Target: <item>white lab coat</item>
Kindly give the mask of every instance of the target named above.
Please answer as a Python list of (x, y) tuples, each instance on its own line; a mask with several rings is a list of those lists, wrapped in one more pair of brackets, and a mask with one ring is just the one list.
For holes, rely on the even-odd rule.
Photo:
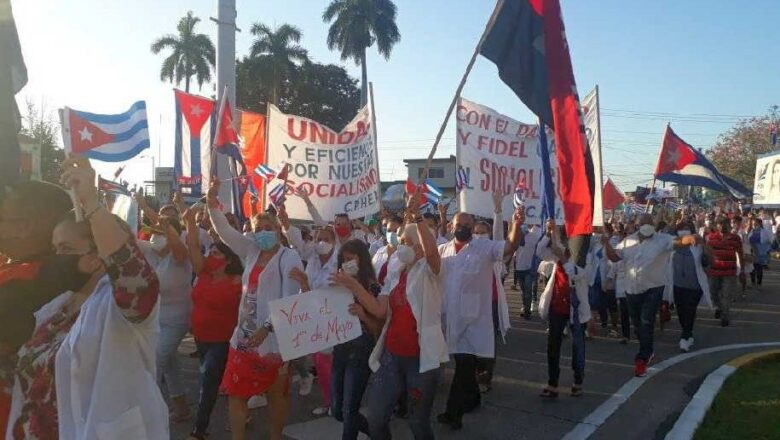
[(484, 240), (473, 239), (456, 253), (454, 240), (440, 246), (439, 250), (442, 260), (442, 272), (444, 299), (444, 315), (447, 343), (451, 354), (471, 354), (491, 359), (495, 353), (492, 308), (492, 284), (496, 269), (495, 263), (503, 263), (505, 241)]
[[(700, 302), (712, 309), (713, 305), (710, 293), (708, 278), (701, 263), (703, 249), (701, 245), (697, 245), (690, 247), (695, 263), (697, 279), (703, 294)], [(671, 304), (674, 303), (673, 289), (674, 277), (673, 255), (669, 260), (668, 264), (666, 282), (664, 289), (663, 299)]]
[[(419, 371), (421, 373), (435, 369), (449, 360), (447, 346), (442, 329), (441, 309), (442, 305), (442, 294), (439, 277), (433, 273), (425, 258), (421, 258), (408, 269), (406, 289), (406, 296), (417, 324), (418, 342), (420, 348)], [(369, 366), (375, 373), (380, 367), (383, 353), (387, 330), (392, 317), (392, 309), (388, 306), (387, 317), (381, 333), (369, 358)], [(394, 277), (384, 285), (381, 295), (389, 295), (398, 283), (400, 277)]]
[[(588, 283), (586, 277), (586, 272), (583, 268), (577, 267), (571, 262), (567, 262), (563, 266), (567, 273), (570, 280), (574, 279), (576, 295), (579, 301), (579, 305), (577, 311), (580, 325), (588, 322), (591, 318), (591, 312), (588, 300)], [(555, 280), (555, 274), (559, 266), (555, 264), (539, 301), (539, 312), (540, 316), (544, 321), (548, 318), (553, 288)], [(574, 315), (575, 311), (572, 304), (570, 311), (570, 317)]]
[(132, 323), (125, 318), (115, 301), (112, 287), (107, 276), (100, 280), (93, 293), (82, 306), (80, 314), (58, 352), (56, 360), (55, 381), (58, 402), (59, 438), (71, 440), (153, 440), (169, 438), (168, 409), (156, 381), (156, 348), (159, 331), (159, 300), (151, 313), (142, 323)]

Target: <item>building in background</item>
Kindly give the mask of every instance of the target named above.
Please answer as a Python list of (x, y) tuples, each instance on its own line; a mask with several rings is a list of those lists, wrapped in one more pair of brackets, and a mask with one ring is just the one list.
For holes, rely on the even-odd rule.
[[(456, 158), (453, 154), (447, 158), (434, 158), (429, 169), (426, 177), (430, 179), (432, 183), (442, 190), (445, 203), (450, 203), (449, 208), (450, 216), (458, 211), (456, 199), (452, 204), (450, 201), (456, 198)], [(408, 178), (414, 182), (418, 183), (425, 179), (422, 175), (427, 162), (427, 158), (421, 159), (405, 159), (404, 161), (408, 170)]]
[(20, 178), (23, 180), (42, 180), (41, 167), (41, 145), (32, 138), (23, 134), (18, 134), (17, 138), (20, 146)]
[(160, 203), (168, 203), (172, 198), (174, 183), (174, 167), (155, 167), (155, 181), (144, 181), (144, 194), (155, 197)]

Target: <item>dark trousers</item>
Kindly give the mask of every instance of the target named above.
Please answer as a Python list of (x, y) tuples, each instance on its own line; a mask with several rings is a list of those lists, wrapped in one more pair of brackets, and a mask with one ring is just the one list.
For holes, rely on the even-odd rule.
[(229, 342), (206, 343), (208, 342), (196, 342), (197, 351), (200, 362), (200, 391), (197, 414), (193, 433), (197, 435), (206, 436), (211, 414), (218, 397), (219, 387), (221, 383), (227, 361), (229, 346)]
[[(491, 385), (496, 359), (495, 354), (493, 358), (486, 358), (478, 357), (477, 362), (476, 369), (479, 376), (484, 382), (485, 385)], [(496, 345), (497, 346), (502, 339), (498, 314), (498, 304), (495, 300), (492, 304), (493, 310), (494, 337)]]
[(621, 330), (622, 337), (627, 339), (631, 339), (630, 332), (631, 331), (630, 316), (628, 305), (627, 298), (619, 298), (618, 300), (620, 316)]
[(654, 352), (653, 343), (655, 322), (656, 314), (660, 307), (662, 299), (664, 286), (660, 286), (648, 290), (639, 294), (627, 294), (627, 300), (632, 322), (636, 330), (640, 345), (639, 351), (635, 357), (635, 360), (639, 360), (648, 361)]
[(333, 360), (331, 376), (331, 408), (335, 419), (343, 423), (342, 440), (352, 440), (357, 439), (359, 431), (369, 435), (367, 419), (359, 412), (361, 402), (366, 389), (371, 371), (368, 365), (369, 356), (373, 348), (373, 341), (370, 335), (364, 333), (361, 337), (349, 342), (335, 346), (333, 350)]
[(469, 412), (479, 406), (481, 402), (478, 384), (476, 378), (477, 356), (469, 354), (454, 354), (452, 356), (455, 361), (455, 370), (446, 407), (446, 412), (449, 416), (451, 420), (461, 420), (464, 413)]
[(674, 286), (674, 300), (679, 320), (682, 330), (681, 339), (686, 339), (691, 338), (698, 305), (703, 293), (701, 289), (688, 289)]
[(602, 290), (600, 294), (600, 298), (598, 311), (600, 316), (601, 327), (606, 328), (608, 325), (608, 319), (611, 320), (612, 326), (616, 328), (617, 326), (617, 302), (615, 294), (615, 290)]
[(560, 372), (560, 358), (564, 327), (569, 326), (572, 338), (572, 367), (574, 374), (574, 385), (581, 385), (584, 381), (585, 353), (584, 324), (575, 325), (570, 323), (568, 315), (561, 315), (550, 312), (549, 317), (549, 328), (547, 349), (548, 371), (548, 385), (552, 387), (558, 387)]
[(536, 287), (537, 274), (535, 270), (531, 269), (526, 270), (515, 270), (514, 274), (515, 284), (519, 284), (522, 292), (523, 304), (524, 313), (529, 314), (531, 310), (531, 305), (533, 301), (537, 300)]
[(764, 265), (758, 263), (754, 263), (754, 270), (750, 273), (751, 279), (752, 284), (762, 285), (764, 268)]

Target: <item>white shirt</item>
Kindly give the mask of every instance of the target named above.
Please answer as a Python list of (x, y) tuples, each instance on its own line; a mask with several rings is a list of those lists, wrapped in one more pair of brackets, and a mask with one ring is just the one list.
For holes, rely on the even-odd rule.
[(113, 287), (106, 276), (98, 284), (94, 292), (81, 307), (80, 314), (57, 353), (55, 375), (59, 424), (59, 438), (73, 440), (111, 440), (169, 439), (168, 409), (156, 381), (156, 348), (159, 331), (159, 302), (143, 322), (134, 324), (125, 319), (113, 296)]
[(494, 263), (502, 261), (506, 242), (483, 239), (479, 240), (472, 239), (456, 254), (454, 240), (439, 247), (442, 263), (441, 277), (443, 284), (446, 337), (450, 354), (462, 353), (492, 358), (495, 352), (492, 309), (492, 287), (494, 272)]
[[(149, 248), (155, 248), (157, 240), (166, 238), (154, 234), (150, 242), (139, 241), (138, 243), (149, 263), (156, 271), (160, 284), (160, 325), (189, 325), (192, 307), (191, 293), (192, 289), (193, 271), (190, 259), (186, 258), (182, 261), (176, 261), (170, 249), (165, 256), (161, 256)], [(185, 241), (186, 236), (182, 236)]]
[(536, 252), (536, 246), (539, 242), (542, 236), (542, 232), (538, 227), (534, 226), (525, 236), (525, 241), (523, 246), (519, 247), (515, 253), (514, 260), (514, 266), (515, 270), (522, 271), (531, 269), (533, 258)]
[(667, 264), (673, 250), (674, 239), (670, 235), (662, 233), (656, 233), (651, 237), (640, 241), (638, 232), (628, 236), (614, 248), (618, 255), (625, 263), (625, 285), (627, 294), (641, 294), (652, 288), (663, 287), (666, 283), (666, 276)]
[(338, 251), (334, 247), (328, 260), (323, 264), (320, 259), (319, 255), (310, 258), (307, 263), (305, 271), (309, 281), (309, 285), (312, 290), (327, 286), (330, 284), (329, 280), (331, 275), (335, 273), (337, 269)]

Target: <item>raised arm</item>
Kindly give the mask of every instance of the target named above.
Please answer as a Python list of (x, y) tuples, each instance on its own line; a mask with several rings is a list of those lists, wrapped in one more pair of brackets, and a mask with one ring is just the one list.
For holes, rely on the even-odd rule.
[(255, 245), (252, 239), (246, 237), (230, 225), (224, 214), (219, 208), (219, 203), (217, 197), (219, 191), (220, 183), (218, 179), (212, 179), (207, 195), (207, 200), (208, 210), (212, 225), (222, 241), (236, 253), (242, 260), (246, 259), (250, 251)]
[(611, 245), (609, 241), (609, 237), (605, 234), (601, 237), (603, 248), (608, 259), (613, 262), (617, 262), (621, 260), (620, 256), (618, 254), (615, 250)]
[(413, 223), (417, 224), (417, 235), (424, 252), (429, 266), (434, 274), (439, 274), (441, 265), (441, 259), (436, 242), (437, 241), (428, 227), (419, 227), (419, 224), (422, 220), (419, 213), (419, 194), (415, 194), (407, 201), (406, 219), (407, 223)]
[(184, 220), (185, 222), (188, 254), (195, 274), (199, 274), (204, 269), (205, 259), (201, 251), (201, 246), (199, 234), (199, 228), (196, 221), (196, 209), (190, 208), (184, 211)]
[(441, 203), (437, 205), (439, 216), (439, 235), (442, 237), (446, 237), (448, 233), (447, 227), (448, 223), (447, 218), (447, 213), (449, 204), (441, 204)]
[(304, 202), (311, 217), (314, 223), (319, 226), (325, 226), (328, 224), (321, 216), (317, 209), (313, 204), (310, 199), (309, 195), (304, 191), (300, 190), (296, 190), (295, 194), (301, 198)]
[(65, 186), (73, 189), (83, 209), (85, 219), (90, 225), (98, 253), (107, 263), (107, 272), (112, 283), (114, 300), (126, 319), (132, 322), (142, 322), (153, 310), (159, 295), (159, 281), (154, 270), (149, 264), (136, 244), (128, 228), (123, 227), (116, 217), (101, 204), (95, 184), (95, 172), (87, 159), (81, 156), (71, 156), (64, 161), (61, 181)]
[(159, 214), (149, 206), (144, 195), (142, 191), (139, 191), (134, 194), (135, 198), (140, 210), (142, 211), (142, 215), (146, 217), (152, 225), (157, 224), (159, 220)]
[(182, 241), (179, 232), (168, 223), (168, 219), (160, 215), (160, 224), (163, 228), (167, 241), (169, 247), (175, 261), (180, 263), (184, 261), (188, 258), (188, 250), (186, 246)]

